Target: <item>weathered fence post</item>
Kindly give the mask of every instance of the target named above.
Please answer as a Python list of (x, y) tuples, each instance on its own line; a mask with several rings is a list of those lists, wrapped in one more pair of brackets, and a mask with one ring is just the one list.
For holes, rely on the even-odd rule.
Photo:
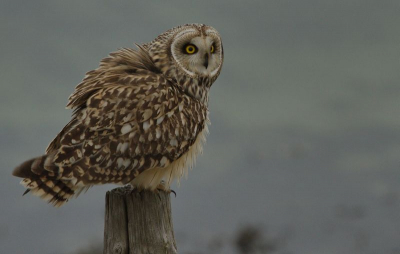
[(177, 249), (173, 231), (173, 227), (171, 213), (170, 194), (163, 191), (156, 193), (150, 191), (132, 192), (130, 188), (124, 187), (120, 187), (107, 192), (106, 197), (106, 208), (104, 234), (104, 254), (177, 254)]

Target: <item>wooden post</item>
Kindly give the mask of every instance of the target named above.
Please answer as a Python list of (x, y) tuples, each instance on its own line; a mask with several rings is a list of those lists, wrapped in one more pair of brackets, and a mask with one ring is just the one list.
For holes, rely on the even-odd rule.
[(106, 197), (106, 207), (104, 237), (104, 254), (177, 254), (177, 249), (173, 231), (173, 227), (171, 215), (170, 194), (163, 191), (156, 193), (150, 191), (134, 192), (128, 187), (120, 187), (107, 192)]

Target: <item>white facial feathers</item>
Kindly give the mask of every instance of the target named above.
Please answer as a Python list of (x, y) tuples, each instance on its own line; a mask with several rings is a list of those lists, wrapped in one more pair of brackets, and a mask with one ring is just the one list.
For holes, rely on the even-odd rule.
[(213, 28), (209, 27), (205, 31), (201, 31), (191, 28), (180, 32), (175, 36), (171, 45), (171, 52), (174, 59), (178, 66), (187, 74), (192, 77), (198, 76), (202, 76), (211, 78), (218, 73), (222, 65), (223, 58), (222, 43), (218, 33)]

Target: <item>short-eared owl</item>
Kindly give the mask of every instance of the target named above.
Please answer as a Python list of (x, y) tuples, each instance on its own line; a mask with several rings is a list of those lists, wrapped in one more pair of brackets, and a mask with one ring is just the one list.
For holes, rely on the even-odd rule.
[(44, 155), (27, 161), (13, 171), (13, 175), (23, 178), (21, 184), (34, 194), (57, 206), (61, 206), (70, 198), (93, 185), (110, 183), (121, 184), (132, 184), (135, 188), (154, 190), (158, 188), (169, 190), (171, 182), (175, 179), (180, 179), (194, 163), (196, 155), (200, 152), (208, 130), (208, 99), (210, 87), (220, 74), (223, 61), (223, 47), (219, 33), (212, 27), (201, 24), (188, 24), (171, 29), (160, 35), (153, 41), (137, 46), (137, 50), (126, 48), (120, 49), (101, 61), (98, 68), (89, 72), (70, 97), (67, 107), (74, 110), (72, 119), (62, 130), (49, 145)]

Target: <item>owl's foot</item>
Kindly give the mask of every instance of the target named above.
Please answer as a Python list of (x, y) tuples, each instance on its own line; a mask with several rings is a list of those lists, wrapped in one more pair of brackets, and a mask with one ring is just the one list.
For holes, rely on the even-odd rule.
[(130, 192), (132, 194), (138, 195), (139, 196), (141, 201), (143, 201), (145, 190), (146, 189), (141, 188), (133, 187)]
[(156, 191), (163, 191), (169, 194), (172, 192), (172, 194), (173, 192), (176, 198), (176, 193), (175, 191), (170, 189), (171, 188), (167, 188), (163, 183), (160, 183), (155, 190)]

